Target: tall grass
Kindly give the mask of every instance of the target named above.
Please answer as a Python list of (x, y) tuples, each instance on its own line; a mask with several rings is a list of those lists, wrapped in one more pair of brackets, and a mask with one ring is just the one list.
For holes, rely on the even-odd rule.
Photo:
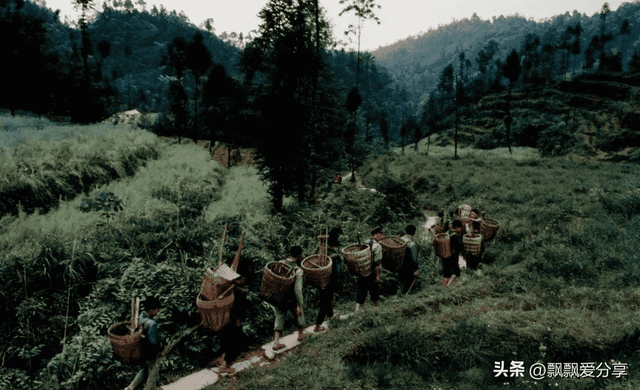
[(157, 158), (160, 146), (156, 136), (146, 131), (130, 129), (124, 126), (95, 125), (91, 126), (46, 126), (40, 130), (29, 127), (18, 127), (13, 130), (0, 132), (0, 192), (3, 201), (0, 205), (0, 215), (8, 213), (17, 214), (17, 204), (21, 205), (23, 211), (30, 213), (38, 209), (45, 212), (57, 206), (61, 200), (70, 200), (79, 193), (88, 191), (96, 186), (131, 175), (149, 160)]

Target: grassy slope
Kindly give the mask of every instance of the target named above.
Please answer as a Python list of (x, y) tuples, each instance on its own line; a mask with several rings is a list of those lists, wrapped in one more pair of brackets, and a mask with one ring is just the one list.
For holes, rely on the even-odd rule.
[(36, 211), (46, 212), (57, 207), (62, 201), (71, 200), (83, 192), (88, 193), (91, 189), (117, 179), (133, 175), (141, 166), (158, 157), (159, 145), (157, 137), (147, 131), (122, 125), (117, 126), (106, 124), (87, 126), (56, 125), (45, 119), (38, 119), (34, 117), (18, 117), (0, 116), (0, 198), (0, 215), (17, 214), (19, 204), (22, 211), (29, 213)]
[[(370, 309), (351, 320), (333, 323), (335, 329), (325, 335), (312, 339), (276, 367), (251, 370), (213, 387), (257, 389), (267, 386), (275, 388), (341, 389), (346, 388), (425, 388), (468, 389), (508, 388), (627, 389), (637, 388), (640, 323), (637, 314), (640, 304), (637, 271), (639, 238), (636, 233), (640, 222), (638, 211), (627, 213), (638, 203), (636, 166), (535, 158), (519, 160), (470, 155), (460, 159), (426, 157), (408, 154), (375, 158), (361, 172), (367, 185), (380, 189), (397, 181), (415, 195), (418, 204), (428, 204), (433, 209), (453, 210), (460, 203), (471, 203), (502, 223), (502, 229), (495, 244), (488, 250), (483, 275), (465, 274), (460, 287), (447, 290), (441, 289), (430, 249), (422, 250), (421, 268), (428, 282), (412, 298), (387, 298), (379, 309)], [(629, 364), (629, 379), (546, 378), (537, 382), (527, 378), (494, 379), (494, 361), (524, 361), (527, 368), (535, 362), (549, 363), (620, 362)], [(351, 310), (351, 304), (342, 303), (341, 310)]]
[[(545, 155), (561, 155), (572, 153), (584, 156), (594, 156), (602, 160), (621, 161), (625, 160), (638, 161), (640, 157), (640, 139), (637, 134), (638, 122), (638, 77), (626, 75), (591, 75), (585, 74), (575, 79), (525, 91), (514, 91), (511, 104), (513, 120), (511, 135), (511, 146), (528, 146), (537, 148)], [(506, 131), (505, 124), (507, 92), (486, 96), (461, 111), (458, 140), (461, 145), (469, 145), (489, 149), (506, 145)], [(450, 114), (441, 125), (445, 131), (434, 138), (433, 145), (453, 145), (454, 115)]]
[[(46, 273), (65, 271), (75, 252), (75, 264), (98, 268), (91, 294), (77, 297), (75, 287), (86, 276), (81, 269), (71, 291), (79, 309), (70, 323), (66, 353), (57, 353), (35, 379), (48, 381), (51, 388), (74, 388), (107, 382), (127, 384), (136, 367), (125, 367), (114, 359), (104, 333), (113, 320), (127, 318), (128, 299), (134, 294), (162, 294), (167, 305), (162, 318), (165, 332), (178, 332), (198, 315), (193, 300), (204, 268), (210, 263), (207, 254), (218, 253), (221, 222), (231, 221), (233, 238), (243, 229), (248, 233), (243, 258), (258, 276), (262, 261), (281, 257), (288, 246), (298, 244), (313, 253), (318, 225), (341, 223), (344, 245), (376, 224), (384, 224), (388, 234), (397, 235), (408, 221), (419, 224), (420, 206), (450, 211), (460, 203), (470, 203), (504, 224), (496, 244), (488, 250), (484, 277), (468, 276), (457, 290), (444, 291), (439, 286), (439, 264), (425, 244), (421, 249), (422, 281), (410, 299), (384, 299), (380, 310), (367, 310), (351, 322), (337, 323), (334, 331), (310, 341), (275, 369), (251, 370), (221, 384), (243, 388), (418, 388), (487, 388), (504, 385), (491, 379), (494, 360), (559, 362), (608, 361), (637, 362), (640, 270), (638, 266), (638, 204), (636, 166), (533, 158), (518, 160), (471, 155), (455, 160), (448, 156), (426, 157), (414, 154), (382, 156), (369, 162), (360, 173), (367, 185), (387, 194), (383, 197), (345, 185), (316, 206), (290, 207), (288, 215), (269, 216), (263, 187), (252, 168), (233, 169), (228, 175), (209, 162), (205, 152), (195, 146), (170, 148), (131, 178), (101, 188), (122, 197), (126, 207), (107, 225), (96, 215), (79, 213), (78, 201), (46, 215), (36, 215), (2, 223), (3, 276), (12, 305), (6, 307), (7, 313), (36, 302), (23, 299), (22, 281), (14, 279), (17, 272), (36, 270), (29, 278), (30, 293), (39, 284), (38, 303), (50, 306), (50, 323), (37, 338), (61, 341), (68, 275), (58, 279), (59, 288), (46, 283)], [(163, 368), (164, 379), (196, 370), (216, 355), (215, 338), (207, 333), (183, 341)], [(273, 313), (258, 300), (259, 279), (250, 280), (251, 311), (247, 331), (254, 341), (269, 336)], [(352, 310), (353, 280), (347, 277), (338, 297), (341, 312)], [(10, 346), (7, 362), (18, 362), (21, 345), (31, 346), (21, 336), (5, 340)], [(24, 330), (24, 313), (20, 318), (2, 323), (11, 331)], [(589, 388), (591, 381), (564, 380), (561, 388)], [(611, 389), (618, 385), (637, 387), (617, 379), (597, 383)], [(383, 289), (387, 296), (392, 289), (393, 276), (386, 274)], [(25, 379), (23, 372), (3, 370), (7, 378)], [(531, 383), (509, 379), (514, 387), (527, 388)], [(543, 379), (538, 386), (552, 386), (555, 381)], [(313, 318), (315, 308), (309, 302), (308, 317)], [(632, 378), (638, 373), (636, 365), (629, 371)]]

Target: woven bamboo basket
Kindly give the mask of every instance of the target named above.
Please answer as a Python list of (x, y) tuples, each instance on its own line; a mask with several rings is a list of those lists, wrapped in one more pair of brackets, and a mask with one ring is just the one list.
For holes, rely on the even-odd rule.
[(350, 272), (354, 275), (362, 277), (366, 277), (370, 275), (372, 271), (371, 267), (372, 257), (371, 249), (368, 245), (352, 244), (342, 249), (342, 252), (345, 263)]
[(482, 220), (482, 224), (481, 228), (484, 241), (490, 241), (494, 239), (497, 232), (501, 224), (497, 221), (492, 219), (485, 218)]
[(215, 300), (207, 300), (201, 295), (199, 295), (196, 301), (197, 306), (200, 312), (204, 328), (210, 329), (214, 331), (218, 331), (225, 327), (230, 322), (231, 316), (231, 310), (234, 302), (233, 285), (231, 287)]
[(270, 262), (265, 265), (261, 287), (260, 296), (263, 300), (276, 305), (284, 302), (292, 292), (295, 278), (295, 273), (293, 269), (286, 264), (278, 262)]
[(458, 215), (459, 219), (467, 219), (470, 217), (470, 213), (472, 209), (471, 205), (466, 204), (462, 204), (458, 206)]
[(483, 235), (481, 234), (468, 233), (468, 234), (463, 235), (463, 241), (464, 249), (467, 254), (473, 255), (477, 255), (481, 253), (481, 246), (483, 238)]
[(332, 262), (331, 257), (319, 255), (314, 255), (306, 258), (300, 263), (305, 277), (305, 281), (310, 285), (316, 288), (321, 289), (325, 287), (329, 282), (331, 278), (332, 268)]
[(214, 300), (221, 294), (231, 286), (233, 282), (215, 274), (217, 270), (222, 264), (214, 269), (208, 268), (203, 279), (201, 283), (200, 289), (200, 293), (204, 298), (204, 300), (210, 301)]
[(386, 237), (379, 241), (382, 248), (382, 264), (387, 270), (394, 271), (403, 265), (406, 247), (406, 242), (399, 237)]
[(123, 322), (117, 323), (108, 328), (107, 334), (112, 346), (115, 356), (124, 363), (133, 363), (138, 362), (141, 358), (142, 337), (143, 331), (143, 326), (138, 326), (132, 335), (129, 325), (132, 323), (129, 321)]
[(443, 258), (447, 258), (451, 256), (450, 237), (448, 233), (441, 233), (436, 235), (434, 242), (434, 246), (435, 252), (437, 256)]

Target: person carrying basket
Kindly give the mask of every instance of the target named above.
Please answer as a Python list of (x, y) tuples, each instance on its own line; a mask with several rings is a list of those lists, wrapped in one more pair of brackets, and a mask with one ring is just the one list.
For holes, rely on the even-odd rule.
[(329, 233), (327, 244), (327, 256), (331, 257), (332, 263), (331, 278), (327, 286), (320, 290), (320, 308), (316, 320), (316, 324), (314, 328), (314, 332), (320, 332), (326, 330), (322, 325), (326, 317), (332, 318), (334, 314), (332, 305), (334, 293), (338, 283), (338, 279), (342, 271), (342, 257), (339, 251), (339, 238), (340, 228), (334, 228)]
[(158, 353), (162, 350), (162, 345), (157, 327), (157, 323), (154, 318), (158, 315), (161, 306), (159, 299), (155, 297), (150, 297), (145, 300), (143, 304), (146, 312), (140, 313), (139, 322), (144, 328), (144, 336), (142, 348), (143, 366), (137, 374), (129, 386), (124, 390), (134, 390), (146, 380), (155, 363)]
[[(479, 266), (483, 258), (485, 249), (485, 241), (483, 240), (480, 246), (480, 252), (476, 253), (465, 253), (465, 259), (467, 266), (470, 271), (478, 271), (478, 275), (480, 275)], [(482, 219), (478, 210), (473, 208), (470, 214), (471, 226), (471, 233), (478, 234), (482, 234)]]
[(407, 243), (404, 260), (402, 265), (398, 271), (398, 275), (399, 281), (397, 295), (403, 295), (407, 294), (417, 278), (419, 278), (420, 274), (418, 270), (418, 264), (417, 260), (418, 250), (416, 243), (413, 241), (416, 230), (415, 225), (408, 225), (405, 230), (406, 235), (400, 238)]
[(291, 312), (296, 320), (298, 335), (298, 340), (302, 340), (304, 336), (305, 319), (303, 309), (304, 298), (303, 297), (303, 279), (304, 281), (303, 270), (299, 267), (302, 260), (302, 248), (299, 246), (294, 246), (290, 248), (290, 258), (279, 261), (291, 267), (295, 273), (295, 279), (293, 285), (294, 294), (284, 302), (278, 305), (274, 305), (275, 311), (274, 336), (274, 345), (273, 350), (285, 349), (285, 345), (279, 342), (284, 327), (287, 310)]
[(356, 304), (355, 309), (356, 312), (360, 310), (361, 306), (365, 303), (368, 292), (369, 293), (374, 306), (377, 307), (379, 303), (379, 284), (381, 281), (382, 246), (377, 242), (384, 238), (383, 228), (377, 227), (371, 231), (372, 238), (365, 242), (371, 247), (372, 261), (371, 265), (372, 271), (370, 275), (366, 277), (358, 277), (357, 284)]
[[(462, 224), (460, 220), (454, 220), (451, 229), (449, 230), (451, 254), (448, 258), (442, 258), (443, 270), (442, 286), (447, 287), (455, 285), (456, 281), (460, 277), (459, 256), (463, 249), (462, 234), (461, 236)], [(449, 226), (445, 226), (446, 231)]]
[(242, 322), (246, 319), (248, 306), (248, 303), (244, 287), (246, 283), (246, 277), (242, 276), (233, 281), (234, 287), (234, 302), (231, 311), (231, 316), (230, 323), (218, 332), (218, 338), (220, 342), (220, 350), (223, 352), (219, 360), (220, 364), (219, 373), (226, 374), (233, 374), (236, 370), (229, 366), (235, 361), (245, 347), (246, 341), (242, 326)]

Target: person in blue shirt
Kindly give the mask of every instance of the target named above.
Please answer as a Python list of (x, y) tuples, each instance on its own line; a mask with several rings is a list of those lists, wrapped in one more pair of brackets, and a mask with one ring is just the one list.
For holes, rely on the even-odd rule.
[(157, 326), (157, 322), (154, 318), (158, 315), (161, 306), (159, 299), (155, 297), (149, 297), (143, 302), (144, 312), (140, 314), (139, 322), (144, 328), (144, 336), (142, 350), (143, 366), (129, 386), (124, 390), (135, 390), (138, 386), (146, 381), (150, 372), (154, 366), (158, 353), (161, 351), (162, 345)]

